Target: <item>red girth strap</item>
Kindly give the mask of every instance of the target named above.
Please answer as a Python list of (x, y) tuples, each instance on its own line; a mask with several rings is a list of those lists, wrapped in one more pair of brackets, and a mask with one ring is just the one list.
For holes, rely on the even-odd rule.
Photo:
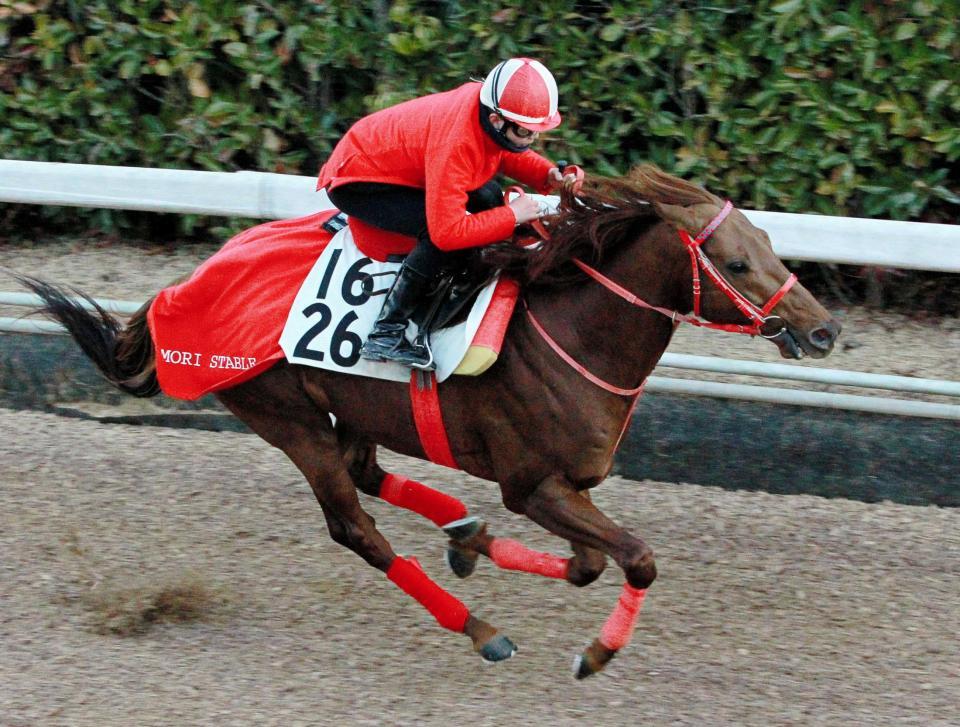
[(427, 373), (414, 369), (411, 373), (409, 390), (414, 421), (424, 452), (430, 461), (455, 469), (460, 469), (452, 453), (443, 420), (438, 397), (438, 383), (434, 372)]

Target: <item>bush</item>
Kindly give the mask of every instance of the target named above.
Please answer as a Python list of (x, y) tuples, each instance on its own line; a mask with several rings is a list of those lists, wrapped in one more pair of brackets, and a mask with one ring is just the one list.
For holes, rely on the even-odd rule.
[[(367, 3), (211, 0), (186, 3), (158, 0), (0, 0), (0, 144), (7, 158), (217, 170), (247, 169), (312, 175), (346, 128), (363, 114), (423, 93), (452, 88), (472, 76), (480, 77), (502, 57), (521, 54), (542, 58), (559, 77), (564, 124), (547, 140), (547, 154), (577, 162), (596, 173), (619, 174), (638, 161), (652, 161), (753, 209), (953, 222), (960, 202), (960, 50), (956, 0), (903, 2), (814, 0), (650, 0), (609, 3), (544, 0), (534, 6), (517, 0), (371, 0)], [(127, 229), (143, 216), (99, 210), (83, 213), (83, 225)], [(76, 220), (77, 211), (43, 210), (45, 225)], [(211, 221), (183, 217), (179, 228), (205, 230)], [(21, 223), (36, 211), (17, 208), (8, 221)]]

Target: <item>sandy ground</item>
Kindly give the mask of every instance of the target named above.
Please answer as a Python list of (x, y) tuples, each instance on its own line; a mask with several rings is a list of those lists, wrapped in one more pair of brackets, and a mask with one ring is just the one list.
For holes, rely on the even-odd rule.
[[(445, 632), (378, 572), (329, 540), (310, 490), (284, 456), (252, 436), (115, 425), (0, 409), (0, 726), (73, 725), (553, 724), (956, 725), (960, 697), (960, 587), (960, 511), (770, 495), (612, 478), (595, 492), (600, 507), (652, 544), (661, 576), (650, 592), (635, 639), (602, 675), (582, 683), (572, 680), (569, 662), (595, 636), (616, 600), (623, 577), (612, 567), (589, 589), (497, 570), (487, 561), (466, 582), (455, 579), (442, 564), (443, 540), (433, 525), (366, 497), (364, 501), (398, 552), (417, 556), (433, 577), (520, 644), (516, 658), (493, 667), (484, 665), (464, 637)], [(0, 247), (0, 265), (78, 285), (101, 297), (141, 299), (192, 267), (211, 249), (168, 254), (146, 249), (74, 247), (60, 242), (35, 249)], [(923, 323), (856, 310), (842, 312), (848, 345), (819, 366), (959, 379), (960, 326), (956, 320)], [(500, 506), (495, 485), (385, 453), (385, 467), (449, 491), (488, 519), (497, 533), (521, 539), (533, 547), (563, 553), (562, 544)], [(144, 613), (152, 595), (184, 583), (209, 596), (193, 622), (146, 624), (143, 634), (111, 634), (124, 591), (128, 611)], [(670, 350), (778, 361), (774, 348), (757, 341), (684, 331)]]
[[(252, 436), (102, 424), (0, 409), (0, 579), (0, 723), (6, 727), (45, 725), (579, 724), (882, 725), (955, 725), (960, 697), (960, 645), (957, 641), (960, 511), (723, 491), (717, 489), (611, 479), (597, 490), (597, 504), (655, 546), (661, 577), (650, 591), (635, 639), (601, 675), (579, 683), (570, 676), (570, 660), (593, 638), (618, 597), (622, 576), (612, 567), (589, 589), (498, 570), (485, 561), (469, 580), (458, 581), (442, 565), (443, 540), (432, 524), (365, 497), (364, 501), (398, 551), (417, 556), (432, 576), (516, 641), (521, 650), (511, 661), (488, 667), (472, 652), (467, 638), (444, 631), (379, 573), (330, 541), (309, 489), (283, 455)], [(184, 581), (202, 584), (215, 598), (199, 622), (157, 625), (138, 637), (101, 634), (89, 596), (128, 588), (140, 593)], [(563, 545), (501, 507), (493, 485), (411, 460), (386, 455), (388, 468), (442, 487), (488, 517), (496, 531), (562, 554)]]

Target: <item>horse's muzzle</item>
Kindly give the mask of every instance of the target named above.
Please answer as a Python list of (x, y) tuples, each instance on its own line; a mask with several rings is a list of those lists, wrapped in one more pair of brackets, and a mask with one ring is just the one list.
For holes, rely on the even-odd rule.
[(777, 345), (783, 358), (801, 359), (807, 356), (818, 359), (823, 358), (830, 354), (841, 329), (840, 324), (831, 319), (815, 327), (804, 333), (789, 327), (783, 330), (776, 335), (767, 337)]
[(841, 330), (841, 325), (836, 321), (831, 319), (808, 332), (805, 341), (808, 345), (804, 347), (807, 353), (812, 356), (819, 358), (825, 357), (830, 354), (839, 335)]

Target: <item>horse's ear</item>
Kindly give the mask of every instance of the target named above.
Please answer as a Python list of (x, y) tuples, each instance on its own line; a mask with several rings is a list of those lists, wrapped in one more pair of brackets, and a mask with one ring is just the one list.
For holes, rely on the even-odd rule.
[(692, 233), (696, 228), (696, 221), (688, 208), (678, 205), (667, 204), (658, 202), (651, 202), (656, 213), (661, 219), (677, 229), (682, 229)]

